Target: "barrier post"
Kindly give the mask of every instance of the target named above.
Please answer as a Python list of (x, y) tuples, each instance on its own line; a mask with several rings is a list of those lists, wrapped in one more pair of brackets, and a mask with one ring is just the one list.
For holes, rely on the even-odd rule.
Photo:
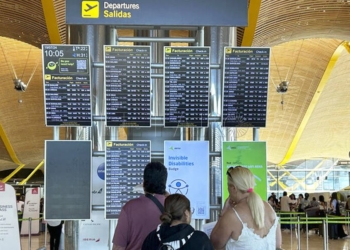
[(301, 245), (300, 238), (301, 238), (300, 235), (301, 237), (300, 233), (301, 229), (300, 231), (300, 217), (298, 214), (298, 222), (297, 226), (298, 234), (298, 250), (301, 250)]
[(328, 215), (326, 215), (326, 232), (324, 236), (325, 238), (326, 236), (327, 248), (328, 249), (329, 238), (328, 235), (329, 237), (328, 226)]
[(349, 214), (349, 210), (346, 210), (347, 222), (347, 233), (349, 236), (350, 231), (349, 233), (349, 221), (350, 223)]
[(28, 250), (31, 250), (31, 227), (32, 219), (33, 218), (29, 217), (28, 230)]
[(44, 242), (45, 246), (44, 244), (46, 250), (47, 242), (47, 223), (45, 223), (45, 233), (44, 231), (45, 235), (44, 238), (45, 240)]
[(306, 249), (308, 249), (308, 231), (309, 233), (308, 224), (308, 216), (307, 212), (305, 212), (306, 218), (305, 222), (306, 221), (305, 227), (306, 239)]
[(322, 220), (323, 230), (323, 245), (324, 245), (323, 249), (326, 250), (328, 249), (327, 240), (328, 236), (327, 227), (326, 220), (324, 219)]

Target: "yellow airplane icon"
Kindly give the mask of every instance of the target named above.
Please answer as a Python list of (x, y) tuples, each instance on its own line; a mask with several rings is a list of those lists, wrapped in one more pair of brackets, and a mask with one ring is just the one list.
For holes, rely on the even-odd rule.
[(86, 4), (87, 8), (88, 9), (84, 9), (85, 12), (88, 12), (93, 9), (97, 7), (98, 5), (97, 4), (93, 6), (88, 4)]
[(85, 18), (99, 18), (99, 1), (82, 1), (82, 17)]

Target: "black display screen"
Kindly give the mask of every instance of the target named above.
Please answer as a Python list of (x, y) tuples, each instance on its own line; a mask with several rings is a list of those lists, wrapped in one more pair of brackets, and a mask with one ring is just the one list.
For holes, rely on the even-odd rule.
[(127, 127), (144, 126), (150, 126), (151, 109), (150, 90), (151, 86), (150, 73), (151, 64), (150, 57), (150, 46), (105, 46), (105, 51), (104, 55), (105, 59), (106, 108), (107, 126), (123, 126)]
[(143, 177), (143, 172), (146, 165), (150, 162), (151, 156), (151, 148), (150, 141), (106, 141), (106, 150), (105, 161), (106, 165), (105, 180), (106, 190), (105, 203), (105, 219), (118, 219), (121, 210), (125, 203), (131, 199), (137, 198), (142, 194), (136, 190), (142, 189)]
[(266, 127), (267, 96), (268, 92), (269, 65), (270, 55), (270, 48), (241, 48), (225, 47), (224, 64), (224, 79), (223, 102), (223, 106), (222, 127)]
[(164, 127), (208, 127), (209, 105), (209, 90), (210, 68), (210, 47), (164, 47), (164, 76), (165, 92), (164, 96), (165, 100), (165, 112)]
[(91, 161), (92, 150), (91, 141), (73, 141), (62, 140), (58, 141), (45, 141), (45, 184), (44, 182), (45, 194), (44, 205), (45, 219), (70, 220), (89, 219), (91, 215), (91, 175), (92, 159)]
[(43, 72), (45, 108), (45, 120), (47, 126), (91, 126), (91, 100), (90, 73), (90, 51), (88, 45), (42, 45), (43, 67)]

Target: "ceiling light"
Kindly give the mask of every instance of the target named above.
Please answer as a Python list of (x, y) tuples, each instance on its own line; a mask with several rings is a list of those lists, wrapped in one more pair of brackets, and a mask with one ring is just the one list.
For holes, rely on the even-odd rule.
[(15, 90), (24, 92), (27, 88), (27, 84), (26, 84), (20, 79), (17, 78), (13, 79), (13, 80), (15, 87), (14, 86)]
[(289, 81), (282, 81), (278, 86), (276, 89), (278, 93), (286, 93), (288, 89)]

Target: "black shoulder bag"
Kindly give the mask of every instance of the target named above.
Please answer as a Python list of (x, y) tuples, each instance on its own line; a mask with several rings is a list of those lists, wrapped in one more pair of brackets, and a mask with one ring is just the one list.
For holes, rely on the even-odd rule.
[(159, 200), (152, 195), (148, 193), (146, 193), (145, 196), (150, 199), (154, 202), (161, 212), (162, 213), (164, 212), (164, 208), (162, 204), (159, 202)]

